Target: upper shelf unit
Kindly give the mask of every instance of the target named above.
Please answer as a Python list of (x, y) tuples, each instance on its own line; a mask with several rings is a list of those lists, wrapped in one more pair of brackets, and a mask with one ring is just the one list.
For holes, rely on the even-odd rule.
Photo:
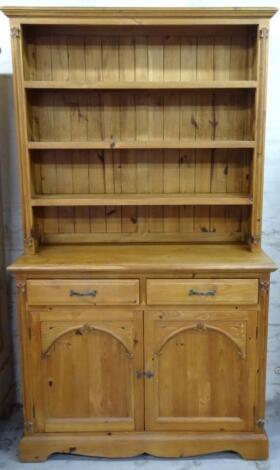
[(225, 18), (206, 23), (198, 17), (192, 25), (181, 17), (172, 25), (166, 16), (160, 24), (128, 20), (126, 24), (91, 23), (78, 23), (68, 18), (65, 24), (56, 24), (54, 19), (44, 25), (26, 19), (18, 32), (19, 42), (14, 41), (20, 70), (17, 84), (20, 112), (21, 149), (22, 159), (27, 249), (34, 250), (38, 245), (46, 243), (91, 242), (248, 242), (251, 246), (258, 244), (260, 228), (260, 190), (262, 167), (262, 124), (265, 57), (260, 32), (265, 36), (265, 29), (258, 17), (237, 19)]

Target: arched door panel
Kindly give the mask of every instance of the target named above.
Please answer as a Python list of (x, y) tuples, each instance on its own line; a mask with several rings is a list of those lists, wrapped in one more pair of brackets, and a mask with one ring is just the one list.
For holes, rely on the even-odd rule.
[(77, 308), (70, 309), (65, 315), (55, 307), (51, 312), (32, 312), (32, 338), (33, 362), (36, 372), (34, 379), (34, 395), (37, 430), (49, 432), (94, 431), (114, 431), (118, 430), (129, 431), (143, 427), (143, 409), (142, 396), (143, 380), (136, 379), (136, 369), (143, 369), (142, 312), (118, 311), (99, 311), (93, 310), (77, 315)]
[(249, 430), (253, 428), (253, 412), (255, 381), (256, 312), (211, 312), (211, 316), (202, 312), (165, 312), (150, 312), (145, 318), (145, 348), (146, 370), (150, 372), (145, 380), (146, 398), (146, 425), (149, 430)]

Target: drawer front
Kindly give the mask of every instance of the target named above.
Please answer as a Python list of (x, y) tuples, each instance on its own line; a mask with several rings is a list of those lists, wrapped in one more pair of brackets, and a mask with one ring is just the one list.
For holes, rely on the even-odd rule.
[(99, 280), (29, 280), (27, 283), (27, 301), (29, 305), (65, 305), (69, 304), (74, 305), (102, 305), (139, 304), (139, 280)]
[(197, 279), (193, 280), (187, 279), (151, 279), (147, 281), (147, 303), (152, 305), (169, 304), (178, 304), (182, 305), (187, 304), (258, 304), (258, 279), (219, 279), (203, 280)]

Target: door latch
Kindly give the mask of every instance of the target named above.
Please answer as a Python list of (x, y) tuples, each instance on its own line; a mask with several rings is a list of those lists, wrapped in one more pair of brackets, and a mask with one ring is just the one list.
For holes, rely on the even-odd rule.
[(150, 378), (154, 377), (155, 374), (153, 372), (149, 371), (145, 372), (145, 377)]
[(146, 371), (136, 370), (136, 377), (139, 379), (143, 377), (150, 378), (154, 377), (155, 374), (154, 373), (150, 371)]

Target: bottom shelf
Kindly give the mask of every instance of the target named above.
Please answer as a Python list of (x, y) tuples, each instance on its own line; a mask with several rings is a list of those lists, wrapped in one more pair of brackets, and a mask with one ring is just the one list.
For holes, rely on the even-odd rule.
[(46, 206), (33, 208), (34, 222), (34, 232), (41, 244), (86, 243), (143, 243), (152, 242), (156, 243), (213, 242), (247, 242), (250, 231), (251, 206), (216, 205), (212, 206), (206, 205), (195, 206), (191, 205), (121, 206), (116, 205), (96, 206), (86, 206)]

